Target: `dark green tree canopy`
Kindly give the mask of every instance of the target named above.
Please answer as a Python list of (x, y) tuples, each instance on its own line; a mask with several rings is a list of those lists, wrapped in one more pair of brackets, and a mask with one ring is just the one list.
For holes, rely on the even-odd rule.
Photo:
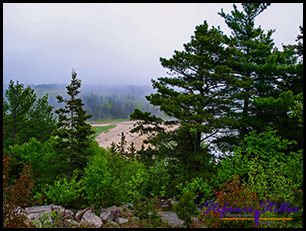
[[(241, 3), (243, 11), (239, 11), (236, 5), (233, 5), (234, 10), (227, 14), (222, 9), (219, 15), (224, 18), (227, 25), (232, 31), (230, 38), (228, 38), (228, 44), (232, 44), (237, 50), (236, 54), (228, 59), (227, 65), (232, 68), (233, 72), (239, 81), (237, 83), (238, 88), (235, 94), (235, 102), (237, 102), (237, 118), (243, 126), (237, 127), (240, 141), (249, 132), (253, 130), (264, 131), (266, 126), (270, 126), (276, 122), (275, 117), (284, 117), (284, 115), (277, 115), (269, 113), (272, 108), (264, 108), (258, 104), (254, 103), (254, 99), (261, 97), (266, 98), (273, 97), (275, 100), (282, 93), (289, 90), (296, 94), (301, 92), (301, 85), (302, 81), (301, 76), (302, 68), (297, 63), (297, 59), (293, 48), (288, 46), (284, 46), (284, 51), (279, 51), (274, 45), (273, 39), (271, 37), (275, 30), (270, 30), (266, 33), (259, 27), (255, 29), (255, 20), (263, 11), (267, 9), (270, 3)], [(228, 146), (235, 144), (230, 142)], [(286, 107), (287, 111), (290, 108)], [(228, 129), (233, 129), (233, 126)]]
[[(222, 152), (233, 150), (233, 145), (239, 146), (243, 137), (251, 131), (264, 132), (267, 126), (278, 128), (283, 121), (278, 119), (288, 112), (289, 108), (297, 97), (291, 98), (283, 109), (271, 112), (273, 104), (261, 104), (260, 97), (277, 99), (280, 95), (284, 97), (286, 91), (296, 89), (293, 84), (299, 77), (299, 69), (297, 65), (294, 49), (287, 49), (280, 51), (275, 47), (272, 37), (274, 30), (264, 31), (259, 27), (255, 28), (255, 19), (271, 4), (267, 3), (243, 3), (241, 12), (234, 3), (234, 10), (229, 14), (225, 14), (222, 9), (219, 15), (224, 18), (226, 23), (232, 31), (232, 35), (228, 37), (218, 28), (213, 27), (209, 30), (207, 22), (196, 27), (195, 33), (190, 42), (184, 45), (184, 51), (175, 51), (171, 59), (160, 58), (162, 66), (169, 69), (169, 77), (160, 77), (152, 81), (153, 88), (158, 92), (145, 97), (148, 101), (173, 119), (166, 121), (136, 109), (130, 117), (139, 121), (133, 131), (151, 135), (148, 141), (158, 148), (154, 155), (160, 154), (164, 150), (165, 155), (174, 156), (187, 161), (186, 165), (192, 165), (194, 170), (198, 169), (199, 161), (208, 162), (210, 152), (205, 142), (209, 140), (209, 144), (216, 143)], [(171, 125), (179, 122), (179, 129), (167, 133), (161, 124)], [(171, 146), (170, 153), (165, 147)]]
[[(234, 91), (236, 79), (231, 70), (225, 63), (226, 57), (230, 56), (234, 50), (229, 46), (225, 46), (225, 39), (219, 28), (209, 28), (208, 24), (205, 20), (204, 24), (197, 26), (195, 31), (195, 35), (191, 37), (191, 41), (184, 45), (184, 51), (176, 51), (171, 59), (159, 58), (163, 67), (170, 69), (169, 77), (160, 77), (156, 80), (152, 80), (153, 88), (157, 89), (157, 93), (146, 96), (147, 100), (154, 106), (158, 106), (161, 111), (175, 119), (166, 121), (155, 116), (136, 110), (130, 115), (131, 119), (138, 119), (138, 126), (133, 129), (134, 132), (139, 131), (144, 134), (151, 134), (149, 142), (159, 148), (159, 152), (154, 154), (159, 155), (174, 156), (178, 158), (188, 166), (190, 166), (192, 171), (198, 171), (200, 167), (205, 169), (213, 156), (208, 150), (210, 145), (204, 145), (204, 142), (211, 138), (219, 131), (227, 125), (235, 123), (234, 117), (231, 109), (235, 104), (230, 98), (230, 92)], [(179, 123), (179, 129), (171, 131), (167, 131), (160, 125), (171, 125)], [(171, 152), (167, 148), (171, 143)]]
[(18, 82), (14, 86), (14, 81), (11, 80), (5, 93), (6, 99), (3, 98), (3, 125), (6, 131), (6, 134), (3, 138), (3, 143), (6, 148), (10, 145), (21, 144), (29, 141), (30, 138), (33, 137), (42, 142), (44, 142), (50, 138), (50, 134), (55, 128), (56, 121), (52, 112), (53, 107), (48, 104), (48, 93), (40, 99), (38, 99), (34, 91), (31, 87), (24, 88), (24, 85)]
[[(297, 141), (297, 146), (295, 150), (301, 149), (302, 139), (302, 129), (299, 125), (298, 120), (290, 118), (287, 115), (293, 105), (295, 100), (301, 100), (303, 80), (302, 76), (303, 70), (302, 64), (298, 62), (299, 58), (296, 54), (298, 54), (298, 46), (290, 46), (283, 45), (283, 51), (279, 51), (274, 45), (273, 39), (271, 37), (275, 30), (270, 30), (266, 33), (259, 27), (255, 29), (255, 18), (266, 9), (271, 4), (267, 3), (242, 3), (242, 11), (239, 11), (234, 3), (234, 10), (226, 15), (222, 9), (219, 15), (224, 18), (227, 25), (232, 31), (231, 35), (228, 39), (228, 44), (232, 43), (237, 50), (236, 54), (228, 59), (227, 65), (232, 68), (235, 75), (239, 80), (238, 89), (235, 94), (236, 98), (238, 114), (237, 118), (243, 126), (238, 127), (239, 135), (239, 140), (243, 140), (244, 136), (252, 131), (265, 132), (268, 126), (272, 127), (283, 138)], [(227, 143), (228, 146), (237, 145), (230, 140)], [(293, 150), (288, 148), (285, 152), (288, 154)], [(243, 156), (247, 152), (242, 152)], [(229, 127), (230, 130), (235, 127)]]

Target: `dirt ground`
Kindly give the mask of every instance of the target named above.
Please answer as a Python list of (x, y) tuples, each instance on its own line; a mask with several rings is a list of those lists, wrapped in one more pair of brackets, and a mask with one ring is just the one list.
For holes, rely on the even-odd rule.
[[(124, 132), (125, 138), (126, 142), (127, 140), (126, 148), (129, 147), (132, 142), (134, 142), (134, 146), (136, 150), (140, 150), (143, 142), (147, 137), (148, 136), (142, 136), (141, 137), (139, 133), (130, 133), (130, 130), (134, 128), (135, 121), (126, 121), (122, 122), (115, 122), (108, 124), (90, 124), (93, 126), (99, 126), (118, 125), (114, 128), (110, 129), (107, 133), (103, 132), (99, 134), (96, 138), (97, 142), (98, 142), (100, 147), (110, 147), (111, 143), (114, 142), (119, 145), (121, 138), (121, 133)], [(176, 126), (172, 126), (174, 127), (170, 129), (174, 129), (178, 127)], [(146, 149), (148, 145), (144, 144), (144, 145)]]

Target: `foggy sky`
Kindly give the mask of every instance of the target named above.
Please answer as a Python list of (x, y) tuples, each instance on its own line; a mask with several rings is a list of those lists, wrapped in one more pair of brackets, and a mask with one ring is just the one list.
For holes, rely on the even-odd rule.
[[(223, 7), (225, 14), (233, 10), (232, 3), (194, 3), (142, 4), (104, 3), (92, 4), (70, 3), (66, 4), (6, 3), (3, 6), (3, 84), (8, 84), (10, 79), (26, 84), (44, 84), (48, 83), (69, 84), (71, 79), (71, 68), (75, 69), (83, 84), (118, 84), (151, 85), (151, 80), (163, 76), (167, 76), (168, 69), (164, 69), (159, 62), (160, 57), (169, 58), (174, 54), (174, 50), (183, 50), (183, 44), (189, 42), (196, 26), (207, 20), (209, 27), (220, 25), (222, 31), (229, 35), (230, 31), (222, 18), (217, 14)], [(270, 29), (277, 29), (273, 36), (276, 47), (281, 48), (281, 44), (296, 44), (295, 40), (300, 33), (299, 28), (303, 20), (303, 3), (273, 3), (255, 19), (256, 27), (260, 26), (266, 31)], [(241, 9), (240, 4), (235, 4)]]

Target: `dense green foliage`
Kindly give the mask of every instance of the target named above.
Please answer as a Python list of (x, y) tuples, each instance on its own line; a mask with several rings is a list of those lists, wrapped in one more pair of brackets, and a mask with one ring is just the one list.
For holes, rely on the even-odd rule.
[(48, 104), (48, 94), (39, 99), (38, 100), (35, 91), (30, 87), (24, 88), (24, 85), (18, 82), (14, 86), (14, 81), (11, 80), (5, 93), (6, 99), (3, 97), (3, 126), (6, 130), (6, 134), (3, 134), (3, 142), (4, 148), (8, 148), (9, 145), (22, 144), (29, 141), (30, 137), (35, 137), (38, 141), (45, 142), (50, 138), (50, 134), (55, 127), (55, 120), (52, 111), (53, 107)]
[[(73, 70), (71, 84), (66, 87), (69, 97), (56, 96), (62, 106), (57, 106), (58, 121), (54, 119), (46, 96), (36, 102), (36, 95), (30, 87), (24, 89), (22, 84), (10, 82), (4, 101), (3, 119), (4, 127), (3, 151), (12, 159), (10, 173), (9, 157), (4, 156), (3, 188), (5, 216), (32, 199), (42, 198), (42, 204), (56, 204), (75, 209), (80, 209), (93, 205), (97, 208), (134, 203), (140, 227), (156, 227), (160, 219), (155, 210), (160, 199), (174, 198), (180, 201), (172, 207), (186, 227), (194, 227), (192, 216), (197, 216), (205, 226), (233, 228), (242, 227), (255, 227), (254, 221), (224, 221), (220, 219), (220, 213), (211, 211), (203, 216), (204, 208), (199, 212), (197, 205), (210, 201), (219, 202), (223, 207), (227, 201), (229, 206), (243, 208), (246, 204), (260, 210), (260, 203), (268, 200), (279, 205), (285, 201), (300, 209), (298, 213), (266, 212), (259, 217), (294, 218), (287, 222), (273, 221), (269, 227), (276, 228), (289, 227), (303, 227), (303, 87), (303, 35), (298, 36), (298, 45), (283, 45), (283, 52), (274, 47), (271, 29), (266, 34), (260, 27), (255, 29), (255, 18), (268, 8), (269, 3), (243, 3), (241, 13), (235, 5), (231, 14), (219, 13), (232, 31), (232, 36), (225, 36), (219, 28), (209, 28), (207, 21), (197, 26), (190, 42), (184, 45), (184, 51), (176, 51), (171, 59), (160, 58), (162, 66), (170, 70), (170, 76), (152, 80), (153, 86), (157, 91), (145, 97), (152, 106), (144, 103), (132, 94), (103, 96), (95, 93), (82, 94), (83, 100), (77, 97), (80, 93), (81, 82)], [(127, 143), (122, 132), (120, 144), (113, 143), (109, 149), (103, 149), (94, 139), (95, 129), (88, 123), (90, 118), (86, 110), (94, 115), (95, 120), (110, 118), (127, 118), (129, 114), (131, 119), (137, 120), (136, 126), (132, 131), (150, 135), (146, 142), (152, 146), (136, 151), (133, 145), (126, 149)], [(17, 216), (3, 225), (8, 227), (23, 226), (22, 218)], [(177, 129), (169, 131), (164, 126), (178, 125)], [(224, 156), (216, 156), (214, 149), (221, 151)], [(160, 115), (165, 115), (173, 119), (163, 120)], [(14, 180), (20, 176), (19, 181), (9, 180), (8, 173)], [(265, 223), (259, 223), (259, 227), (268, 227)], [(53, 85), (39, 86), (54, 89)], [(42, 127), (36, 128), (35, 123), (40, 123)]]
[(37, 194), (37, 197), (44, 196), (45, 200), (44, 203), (50, 203), (61, 204), (73, 208), (79, 208), (94, 204), (100, 207), (108, 207), (114, 205), (118, 206), (128, 202), (134, 203), (138, 201), (142, 201), (146, 198), (153, 195), (158, 196), (164, 195), (163, 191), (168, 186), (170, 176), (167, 172), (166, 167), (162, 164), (148, 169), (145, 165), (135, 160), (129, 160), (117, 153), (113, 153), (109, 150), (102, 149), (96, 142), (92, 144), (91, 152), (94, 154), (90, 157), (84, 172), (83, 177), (79, 180), (77, 179), (78, 171), (74, 172), (73, 176), (70, 180), (65, 177), (56, 180), (51, 184), (45, 184), (41, 192)]
[[(247, 135), (241, 143), (242, 145), (236, 148), (234, 152), (233, 157), (228, 157), (222, 161), (222, 163), (219, 169), (218, 178), (220, 184), (226, 181), (229, 177), (233, 175), (238, 174), (242, 176), (248, 175), (250, 171), (250, 161), (257, 156), (262, 163), (261, 166), (264, 168), (262, 174), (266, 171), (271, 170), (271, 165), (274, 159), (279, 165), (284, 164), (289, 164), (289, 159), (292, 156), (284, 154), (284, 150), (287, 150), (289, 146), (291, 146), (297, 142), (293, 141), (289, 141), (275, 135), (276, 131), (272, 131), (268, 128), (267, 132), (260, 133), (258, 134), (254, 131)], [(247, 182), (248, 178), (241, 177), (243, 180)], [(241, 155), (246, 152), (246, 155)]]
[(57, 153), (54, 148), (55, 140), (53, 136), (52, 138), (47, 141), (43, 143), (39, 141), (34, 138), (31, 138), (28, 143), (24, 143), (23, 145), (16, 145), (10, 148), (10, 152), (12, 156), (19, 159), (20, 165), (24, 165), (25, 163), (30, 162), (31, 164), (31, 168), (33, 171), (33, 175), (35, 182), (33, 192), (34, 194), (39, 191), (42, 186), (47, 183), (52, 183), (60, 173), (63, 165), (63, 161), (59, 158)]
[[(232, 44), (236, 49), (235, 55), (229, 58), (227, 63), (235, 75), (238, 79), (237, 86), (237, 92), (234, 94), (235, 100), (238, 104), (234, 110), (237, 111), (237, 117), (241, 122), (242, 126), (231, 126), (230, 130), (237, 129), (239, 142), (249, 132), (253, 130), (260, 132), (265, 131), (266, 126), (271, 126), (278, 131), (278, 135), (290, 140), (296, 140), (298, 144), (297, 150), (302, 148), (302, 141), (301, 137), (302, 131), (296, 120), (288, 120), (286, 113), (293, 104), (293, 99), (299, 96), (302, 91), (303, 80), (302, 76), (303, 70), (303, 65), (301, 60), (299, 60), (297, 54), (292, 46), (283, 46), (284, 51), (279, 51), (275, 45), (271, 36), (276, 30), (269, 30), (265, 33), (260, 27), (255, 28), (255, 18), (268, 8), (271, 3), (241, 3), (243, 11), (239, 11), (237, 6), (234, 4), (234, 9), (227, 15), (222, 9), (219, 15), (225, 19), (225, 22), (231, 30), (231, 35), (227, 43), (228, 45)], [(229, 141), (229, 145), (240, 145), (237, 142)], [(294, 94), (287, 98), (289, 89)]]

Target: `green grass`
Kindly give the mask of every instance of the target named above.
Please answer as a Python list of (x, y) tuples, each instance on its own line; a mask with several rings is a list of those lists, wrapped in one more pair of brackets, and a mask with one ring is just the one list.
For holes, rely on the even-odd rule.
[(116, 127), (116, 125), (108, 125), (110, 126), (106, 126), (92, 127), (92, 128), (96, 133), (97, 134), (101, 133), (102, 132), (107, 131), (112, 128)]

